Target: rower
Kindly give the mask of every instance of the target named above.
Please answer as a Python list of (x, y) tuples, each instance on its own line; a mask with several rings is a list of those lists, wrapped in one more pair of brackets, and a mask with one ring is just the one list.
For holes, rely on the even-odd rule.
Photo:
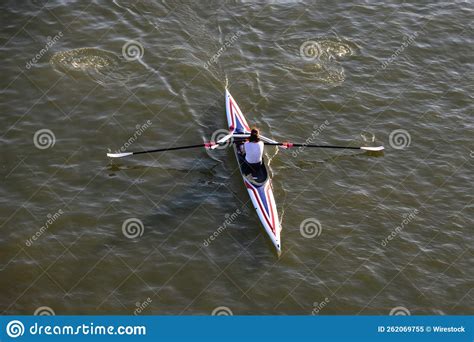
[(260, 140), (259, 131), (257, 128), (253, 128), (249, 137), (249, 141), (244, 143), (243, 148), (243, 152), (245, 156), (246, 165), (244, 173), (247, 175), (251, 173), (254, 175), (258, 172), (262, 164), (262, 159), (264, 147), (264, 143)]

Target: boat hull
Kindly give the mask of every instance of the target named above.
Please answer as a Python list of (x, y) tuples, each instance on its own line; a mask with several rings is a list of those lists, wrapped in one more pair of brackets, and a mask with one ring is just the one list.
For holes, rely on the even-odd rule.
[[(241, 146), (244, 142), (234, 142), (234, 151), (237, 159), (244, 184), (261, 223), (276, 249), (279, 255), (281, 251), (281, 242), (280, 238), (281, 226), (273, 193), (272, 182), (267, 170), (264, 159), (260, 169), (251, 175), (247, 176), (244, 174), (245, 166), (245, 158), (241, 151)], [(226, 89), (226, 111), (229, 130), (231, 134), (243, 134), (250, 133), (250, 128), (238, 105), (230, 94)]]

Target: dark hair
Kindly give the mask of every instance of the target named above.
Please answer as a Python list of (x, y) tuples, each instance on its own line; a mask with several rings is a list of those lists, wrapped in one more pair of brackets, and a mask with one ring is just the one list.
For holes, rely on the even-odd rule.
[(253, 128), (251, 131), (251, 136), (250, 134), (249, 141), (252, 142), (258, 142), (260, 141), (259, 134), (259, 130), (257, 128)]

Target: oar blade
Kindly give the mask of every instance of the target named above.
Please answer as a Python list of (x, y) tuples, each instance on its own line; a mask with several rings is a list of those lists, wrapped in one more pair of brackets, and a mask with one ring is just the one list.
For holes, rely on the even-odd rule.
[(379, 151), (383, 151), (384, 149), (384, 147), (382, 146), (378, 146), (376, 147), (360, 147), (360, 149), (368, 151), (375, 151), (373, 152)]
[(234, 133), (231, 133), (218, 140), (215, 142), (218, 144), (224, 143), (231, 138), (232, 138), (233, 134)]
[(116, 158), (120, 158), (128, 156), (133, 155), (133, 152), (128, 152), (124, 153), (107, 153), (107, 157)]

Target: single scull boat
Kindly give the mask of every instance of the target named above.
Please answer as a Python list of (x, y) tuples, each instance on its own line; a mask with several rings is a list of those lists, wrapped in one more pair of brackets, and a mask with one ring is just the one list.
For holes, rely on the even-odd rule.
[[(107, 153), (107, 156), (111, 158), (120, 158), (135, 155), (197, 148), (202, 147), (212, 150), (226, 143), (227, 140), (235, 138), (233, 145), (235, 154), (238, 162), (241, 175), (254, 207), (261, 222), (277, 251), (279, 256), (281, 252), (281, 241), (280, 237), (281, 229), (281, 224), (279, 220), (278, 213), (274, 198), (271, 180), (265, 162), (265, 158), (263, 158), (262, 167), (251, 175), (244, 175), (245, 156), (241, 153), (241, 147), (244, 142), (243, 138), (249, 137), (251, 130), (240, 108), (226, 88), (225, 94), (226, 112), (228, 124), (229, 134), (215, 142), (214, 141), (192, 145), (172, 147), (167, 147), (143, 151), (129, 152), (120, 151)], [(266, 145), (278, 146), (283, 148), (302, 147), (361, 150), (371, 152), (380, 152), (384, 150), (383, 146), (370, 147), (368, 146), (350, 146), (318, 145), (303, 143), (279, 142), (265, 137), (261, 135), (260, 138)]]
[[(241, 146), (245, 141), (234, 141), (234, 150), (239, 166), (242, 177), (254, 207), (262, 224), (276, 249), (279, 255), (281, 252), (281, 238), (280, 240), (281, 225), (279, 220), (278, 213), (274, 198), (272, 183), (264, 159), (260, 169), (254, 175), (246, 177), (243, 172), (243, 166), (245, 163), (245, 157), (241, 152)], [(251, 130), (240, 108), (226, 88), (225, 96), (227, 120), (230, 134), (235, 135), (249, 135)]]

